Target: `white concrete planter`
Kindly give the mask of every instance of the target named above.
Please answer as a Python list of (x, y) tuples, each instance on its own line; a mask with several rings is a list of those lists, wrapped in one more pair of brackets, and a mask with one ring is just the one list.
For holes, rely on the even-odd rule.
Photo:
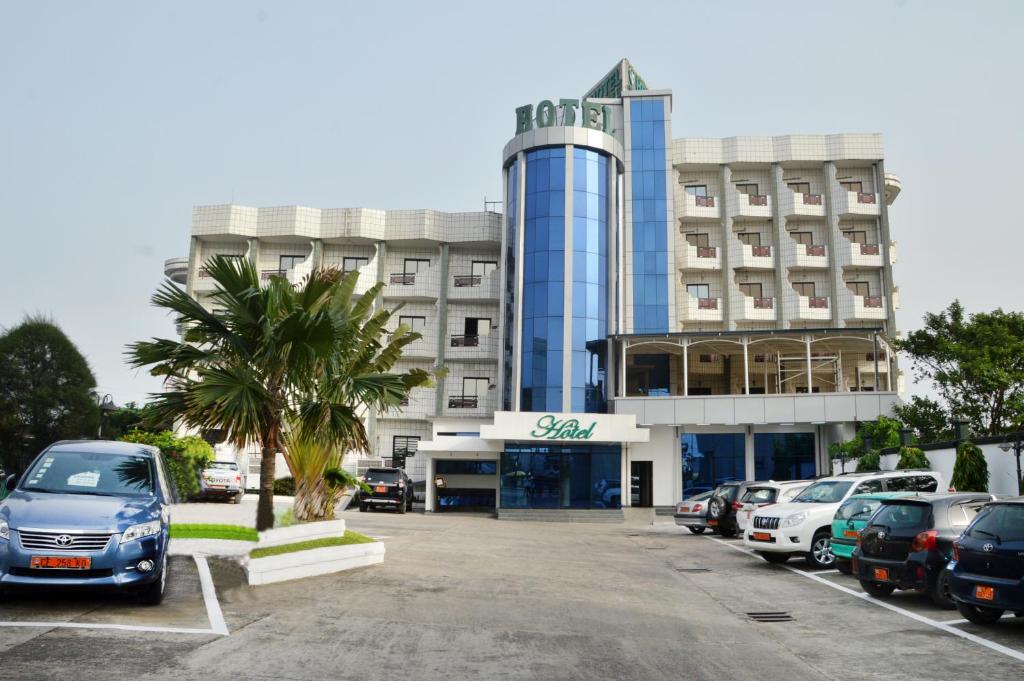
[(276, 528), (260, 532), (256, 548), (263, 548), (344, 535), (346, 525), (344, 520), (333, 520), (298, 524), (286, 527)]
[(170, 555), (185, 555), (189, 556), (198, 554), (203, 555), (227, 557), (241, 557), (246, 556), (256, 546), (255, 542), (239, 540), (207, 539), (189, 539), (175, 538), (170, 540), (168, 551)]
[(354, 568), (367, 566), (383, 562), (386, 547), (380, 542), (369, 543), (327, 547), (295, 552), (255, 559), (248, 559), (245, 566), (249, 584), (254, 586), (333, 573)]

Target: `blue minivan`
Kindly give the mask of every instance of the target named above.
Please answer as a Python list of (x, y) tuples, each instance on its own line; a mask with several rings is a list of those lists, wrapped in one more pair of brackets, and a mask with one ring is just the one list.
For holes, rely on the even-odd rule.
[(136, 594), (141, 602), (155, 606), (163, 600), (166, 585), (169, 505), (173, 502), (172, 486), (159, 450), (147, 445), (106, 441), (62, 441), (43, 450), (20, 479), (10, 475), (3, 484), (9, 494), (0, 504), (0, 595), (5, 590), (60, 587), (111, 588)]

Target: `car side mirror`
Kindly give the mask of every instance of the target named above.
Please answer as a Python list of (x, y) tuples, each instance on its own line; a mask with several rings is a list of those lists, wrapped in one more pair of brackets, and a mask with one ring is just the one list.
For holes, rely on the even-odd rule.
[(17, 483), (17, 477), (14, 475), (9, 475), (5, 480), (4, 484), (4, 488), (9, 492), (13, 491), (16, 487)]

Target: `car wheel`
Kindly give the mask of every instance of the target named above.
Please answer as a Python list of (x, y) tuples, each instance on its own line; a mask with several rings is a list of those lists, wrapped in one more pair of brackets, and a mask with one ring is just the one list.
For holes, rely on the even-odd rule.
[(693, 534), (702, 534), (707, 528), (703, 526), (691, 525), (686, 528)]
[(861, 586), (865, 592), (874, 597), (880, 598), (891, 595), (895, 589), (894, 585), (864, 580), (859, 580)]
[(1004, 610), (975, 605), (957, 600), (956, 605), (961, 615), (968, 620), (973, 623), (981, 625), (989, 625), (995, 623), (1002, 617)]
[(786, 553), (765, 552), (761, 552), (758, 554), (768, 562), (774, 564), (782, 564), (788, 561), (790, 554)]
[(726, 521), (719, 524), (719, 532), (722, 537), (729, 538), (735, 537), (737, 533), (737, 528), (733, 525)]
[(835, 564), (836, 568), (843, 574), (848, 575), (852, 574), (852, 562), (848, 560), (841, 560), (837, 558)]
[(708, 507), (708, 517), (713, 519), (718, 520), (724, 515), (726, 501), (721, 497), (715, 497), (710, 500)]
[(835, 562), (835, 557), (832, 551), (831, 544), (831, 533), (827, 531), (820, 531), (813, 536), (811, 549), (806, 556), (808, 562), (813, 566), (819, 568), (832, 568)]
[(950, 610), (955, 609), (956, 605), (950, 590), (949, 573), (948, 569), (942, 569), (934, 581), (929, 590), (929, 595), (933, 603), (937, 606), (941, 608)]
[(165, 595), (168, 572), (168, 563), (166, 553), (163, 559), (158, 578), (141, 592), (139, 596), (140, 603), (150, 606), (160, 605)]

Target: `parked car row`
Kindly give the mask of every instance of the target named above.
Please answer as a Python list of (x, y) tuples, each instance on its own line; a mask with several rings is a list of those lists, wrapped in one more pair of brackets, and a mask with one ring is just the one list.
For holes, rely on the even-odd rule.
[(938, 492), (946, 486), (940, 473), (922, 470), (843, 474), (813, 481), (774, 482), (746, 481), (725, 483), (711, 492), (684, 500), (676, 507), (675, 522), (697, 534), (709, 529), (727, 537), (742, 533), (744, 544), (772, 563), (782, 563), (797, 555), (818, 569), (834, 567), (857, 578), (866, 593), (881, 599), (900, 589), (926, 593), (939, 608), (958, 609), (965, 619), (980, 624), (992, 624), (1008, 611), (1024, 617), (1024, 497), (997, 500), (987, 493)]

